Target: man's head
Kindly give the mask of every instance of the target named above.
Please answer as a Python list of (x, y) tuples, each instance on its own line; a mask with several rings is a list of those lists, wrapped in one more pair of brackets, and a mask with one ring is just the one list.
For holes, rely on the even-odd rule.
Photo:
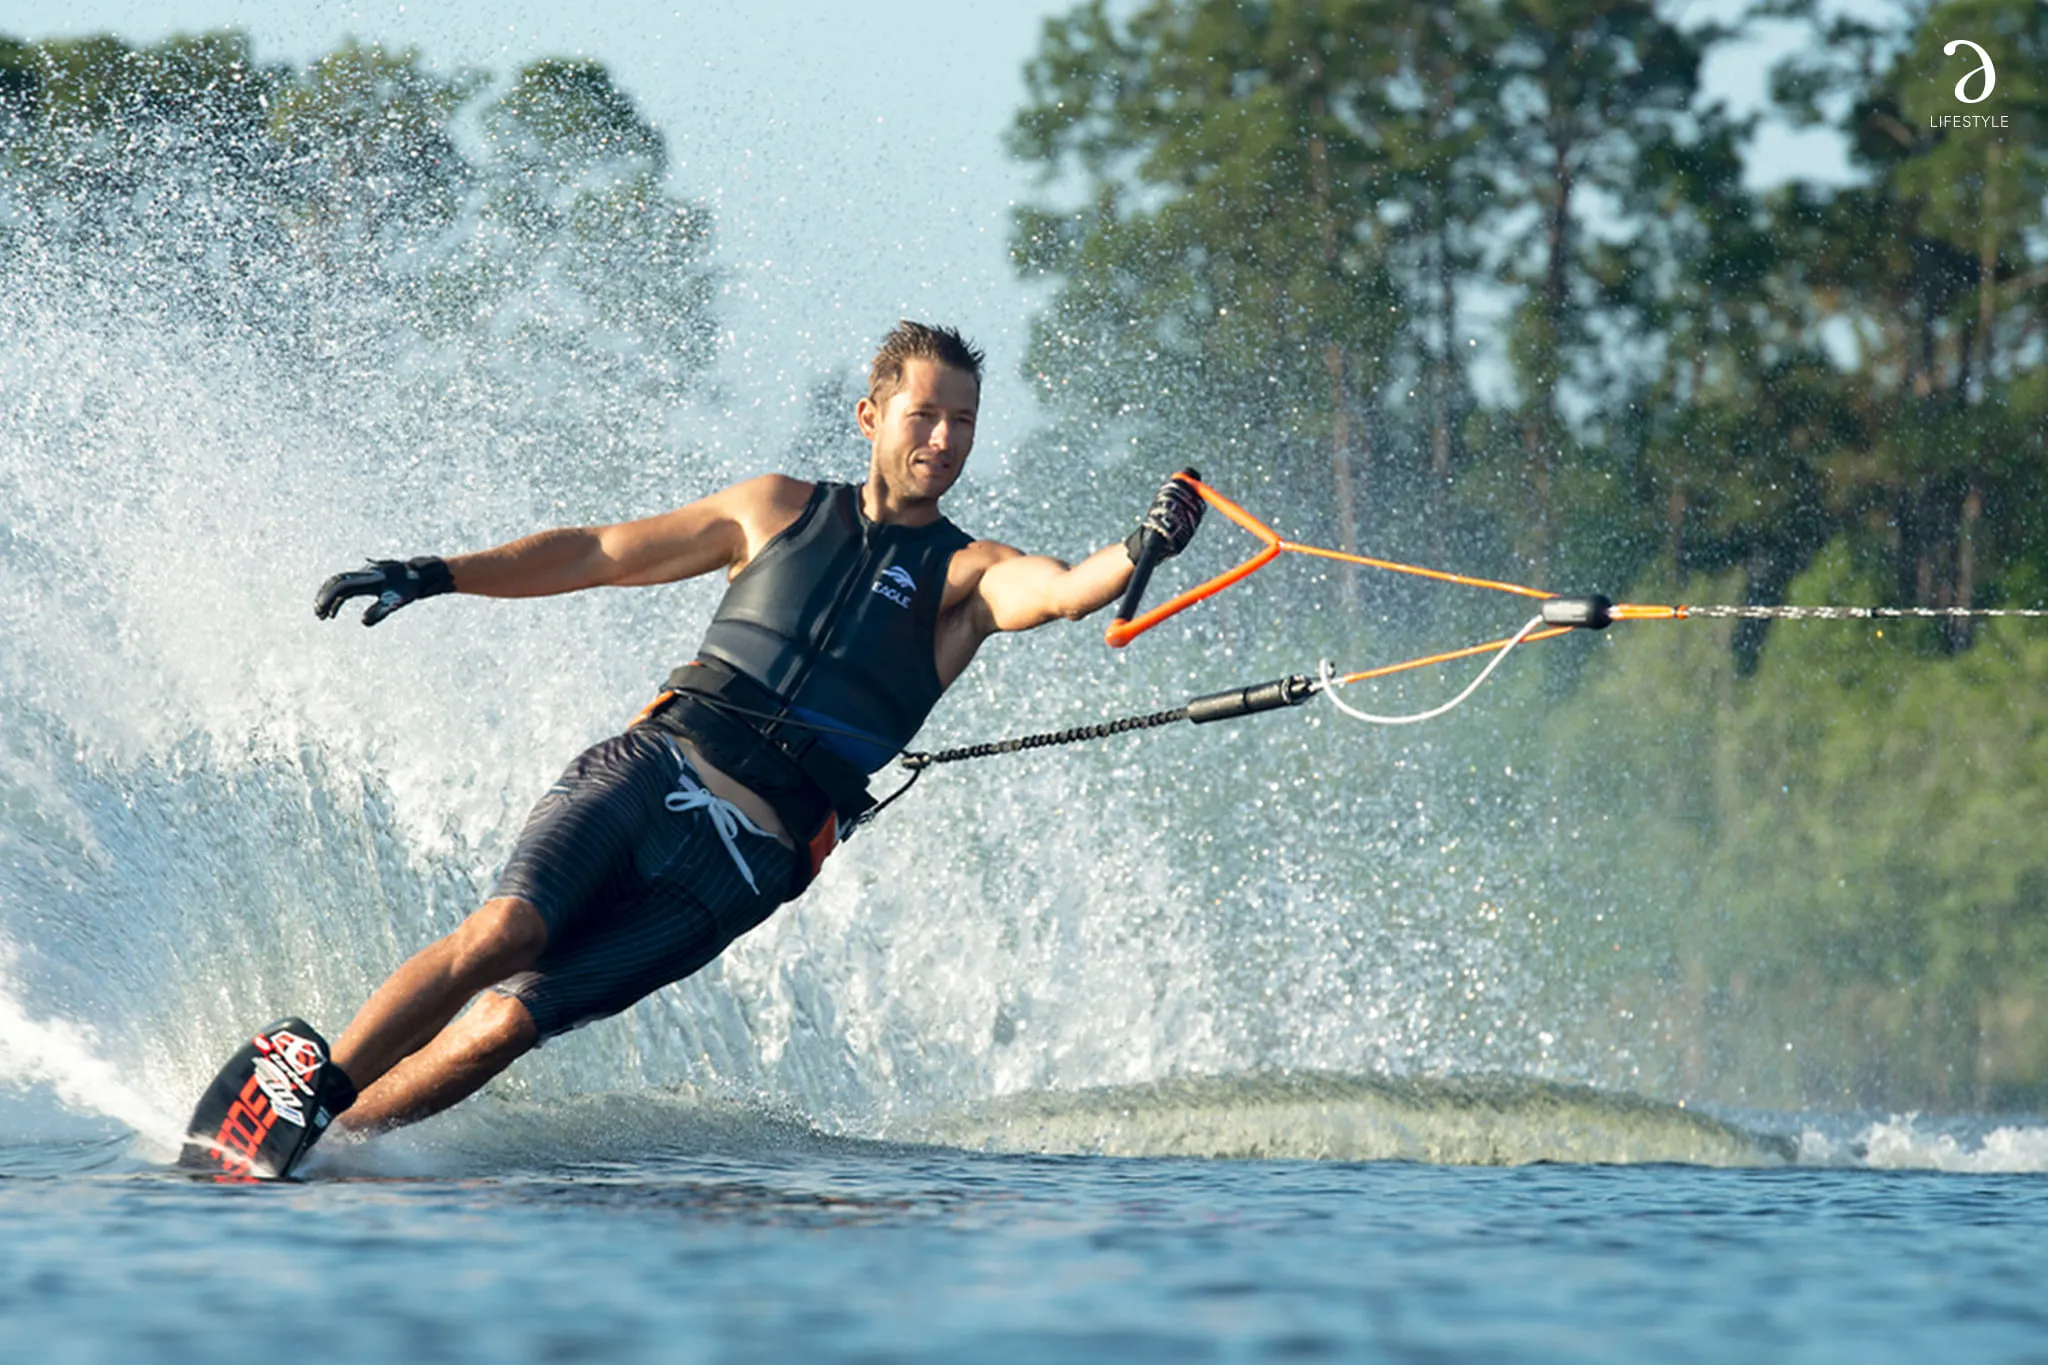
[(982, 354), (954, 330), (905, 321), (887, 334), (870, 367), (870, 393), (857, 404), (856, 417), (862, 434), (874, 444), (869, 483), (891, 509), (928, 504), (936, 517), (936, 501), (953, 485), (972, 447), (979, 399)]
[(973, 379), (978, 394), (984, 355), (955, 329), (902, 320), (885, 336), (869, 367), (869, 400), (881, 407), (902, 386), (905, 364), (914, 359), (923, 359), (964, 372)]

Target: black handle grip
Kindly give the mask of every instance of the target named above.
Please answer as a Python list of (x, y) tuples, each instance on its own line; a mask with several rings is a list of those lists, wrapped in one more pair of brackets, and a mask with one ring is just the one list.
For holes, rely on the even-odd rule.
[(1614, 619), (1612, 614), (1613, 604), (1606, 596), (1597, 594), (1577, 597), (1555, 597), (1544, 600), (1539, 612), (1545, 624), (1599, 630), (1605, 629)]
[(1162, 558), (1167, 547), (1165, 537), (1147, 529), (1141, 535), (1139, 555), (1125, 593), (1117, 610), (1116, 621), (1127, 622), (1135, 617), (1140, 601), (1155, 568)]
[[(1114, 619), (1119, 623), (1127, 622), (1135, 618), (1143, 594), (1158, 563), (1165, 555), (1167, 544), (1165, 538), (1155, 531), (1141, 531), (1139, 552), (1130, 581)], [(1192, 467), (1186, 467), (1173, 477), (1185, 477), (1199, 482), (1200, 474)]]

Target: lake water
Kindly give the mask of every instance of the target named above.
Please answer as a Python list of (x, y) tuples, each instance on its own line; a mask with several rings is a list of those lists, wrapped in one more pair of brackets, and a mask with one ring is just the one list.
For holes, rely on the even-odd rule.
[(643, 1094), (551, 1110), (486, 1102), (439, 1125), (327, 1159), (303, 1185), (223, 1188), (190, 1181), (139, 1161), (124, 1132), (60, 1118), (17, 1096), (0, 1171), (0, 1360), (217, 1360), (224, 1351), (300, 1351), (339, 1360), (965, 1360), (1814, 1361), (2039, 1360), (2048, 1348), (2048, 1303), (2039, 1278), (2048, 1237), (2048, 1180), (1989, 1168), (2037, 1159), (2048, 1129), (1957, 1130), (1868, 1122), (1839, 1146), (1808, 1125), (1800, 1162), (1757, 1166), (1534, 1164), (1514, 1166), (1009, 1154), (828, 1138), (784, 1117)]

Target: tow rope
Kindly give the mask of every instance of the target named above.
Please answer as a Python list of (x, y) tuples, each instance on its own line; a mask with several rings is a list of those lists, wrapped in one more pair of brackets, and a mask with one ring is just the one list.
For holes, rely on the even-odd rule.
[[(1200, 495), (1209, 506), (1254, 537), (1260, 546), (1248, 559), (1138, 615), (1137, 606), (1165, 546), (1158, 537), (1147, 539), (1116, 617), (1106, 633), (1106, 643), (1118, 649), (1173, 616), (1241, 581), (1286, 553), (1303, 555), (1533, 599), (1539, 608), (1514, 634), (1492, 641), (1341, 674), (1329, 660), (1321, 661), (1314, 675), (1300, 674), (1196, 697), (1173, 709), (1089, 725), (930, 752), (905, 752), (898, 761), (913, 777), (868, 815), (895, 801), (930, 766), (1100, 739), (1187, 720), (1199, 725), (1299, 705), (1321, 694), (1348, 718), (1379, 725), (1409, 725), (1441, 717), (1471, 697), (1518, 646), (1586, 630), (1603, 630), (1613, 623), (1702, 619), (1810, 620), (2048, 618), (2048, 609), (1733, 605), (1664, 605), (1617, 603), (1600, 594), (1574, 596), (1289, 541), (1189, 471), (1175, 475)], [(1442, 705), (1405, 716), (1377, 715), (1349, 705), (1337, 695), (1347, 686), (1488, 654), (1495, 656), (1463, 690)]]

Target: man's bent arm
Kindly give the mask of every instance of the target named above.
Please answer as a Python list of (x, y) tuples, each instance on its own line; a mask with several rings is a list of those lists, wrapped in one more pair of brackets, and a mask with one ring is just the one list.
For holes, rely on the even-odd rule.
[(979, 598), (994, 631), (1010, 632), (1028, 630), (1057, 619), (1079, 620), (1117, 599), (1127, 585), (1134, 568), (1122, 543), (1107, 546), (1072, 567), (1048, 556), (1015, 554), (988, 567), (979, 583)]

